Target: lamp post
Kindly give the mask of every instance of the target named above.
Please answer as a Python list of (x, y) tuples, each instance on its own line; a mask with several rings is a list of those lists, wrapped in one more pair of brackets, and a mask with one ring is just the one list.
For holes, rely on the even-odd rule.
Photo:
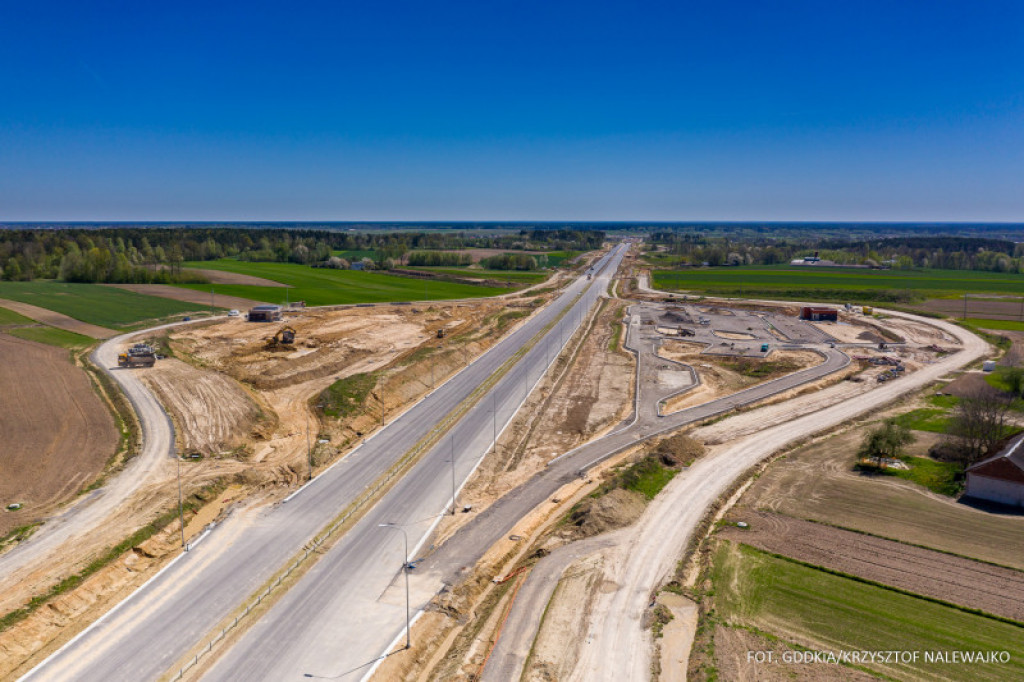
[(181, 543), (183, 551), (188, 551), (188, 548), (185, 542), (183, 512), (182, 486), (181, 481), (181, 458), (179, 454), (175, 453), (177, 464), (178, 501), (179, 503), (179, 516), (181, 539)]
[(306, 418), (307, 456), (309, 471), (307, 480), (312, 480), (313, 466), (313, 461), (311, 449), (310, 426), (309, 414), (307, 410)]
[(378, 524), (382, 528), (389, 528), (401, 531), (403, 535), (404, 541), (405, 560), (403, 564), (403, 571), (405, 575), (406, 605), (406, 649), (411, 649), (410, 618), (410, 608), (409, 585), (408, 574), (409, 566), (408, 543), (408, 537), (405, 529), (393, 523)]
[(497, 432), (496, 425), (496, 399), (495, 395), (496, 391), (496, 387), (492, 387), (491, 393), (492, 397), (492, 451), (496, 453), (496, 436)]
[(451, 471), (452, 493), (452, 498), (451, 515), (456, 515), (456, 482), (455, 463), (454, 442), (453, 433), (450, 437), (450, 451)]

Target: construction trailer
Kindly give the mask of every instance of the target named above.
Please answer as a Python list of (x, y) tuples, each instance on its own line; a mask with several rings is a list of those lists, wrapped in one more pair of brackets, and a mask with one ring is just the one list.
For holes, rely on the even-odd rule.
[(804, 306), (801, 311), (801, 319), (809, 321), (838, 321), (838, 311), (832, 308), (822, 307)]
[(252, 308), (248, 311), (247, 320), (251, 322), (274, 322), (282, 320), (282, 316), (281, 307), (276, 305), (260, 305)]

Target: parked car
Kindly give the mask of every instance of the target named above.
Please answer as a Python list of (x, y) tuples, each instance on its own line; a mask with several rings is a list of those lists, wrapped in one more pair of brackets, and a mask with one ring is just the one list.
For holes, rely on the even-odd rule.
[(233, 309), (228, 312), (228, 316), (233, 317), (239, 317), (240, 315), (240, 311), (235, 309)]

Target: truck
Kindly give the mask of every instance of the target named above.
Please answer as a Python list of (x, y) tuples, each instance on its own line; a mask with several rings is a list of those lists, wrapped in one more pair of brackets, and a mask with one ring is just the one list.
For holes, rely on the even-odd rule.
[(154, 353), (144, 354), (134, 354), (127, 352), (118, 355), (118, 366), (130, 368), (145, 367), (151, 367), (155, 365), (156, 357)]

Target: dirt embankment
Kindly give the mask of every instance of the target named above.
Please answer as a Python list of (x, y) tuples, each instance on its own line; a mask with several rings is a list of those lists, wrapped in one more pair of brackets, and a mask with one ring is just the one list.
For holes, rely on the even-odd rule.
[(71, 363), (67, 350), (6, 336), (0, 335), (0, 430), (4, 437), (0, 459), (0, 506), (22, 502), (23, 508), (17, 511), (0, 511), (0, 537), (18, 527), (34, 522), (73, 496), (98, 475), (117, 449), (119, 437), (113, 418), (93, 386), (85, 371)]
[(194, 367), (177, 359), (169, 358), (159, 362), (152, 368), (140, 374), (143, 381), (152, 390), (174, 421), (179, 448), (182, 453), (216, 454), (242, 447), (254, 438), (254, 430), (262, 412), (250, 395), (237, 383), (223, 374)]
[[(634, 358), (624, 350), (609, 348), (625, 302), (609, 301), (593, 319), (591, 331), (581, 342), (578, 335), (569, 344), (570, 351), (557, 360), (554, 367), (541, 381), (499, 439), (497, 451), (486, 456), (476, 474), (463, 489), (459, 502), (481, 510), (540, 470), (553, 458), (615, 427), (632, 414), (634, 383)], [(456, 524), (466, 520), (460, 514), (453, 522), (446, 519), (439, 528), (439, 538), (444, 538), (457, 529)]]
[(867, 579), (908, 591), (1024, 622), (1024, 572), (983, 563), (935, 551), (767, 512), (744, 512), (731, 513), (733, 520), (742, 520), (751, 524), (749, 529), (731, 527), (719, 532), (722, 537), (833, 570)]

